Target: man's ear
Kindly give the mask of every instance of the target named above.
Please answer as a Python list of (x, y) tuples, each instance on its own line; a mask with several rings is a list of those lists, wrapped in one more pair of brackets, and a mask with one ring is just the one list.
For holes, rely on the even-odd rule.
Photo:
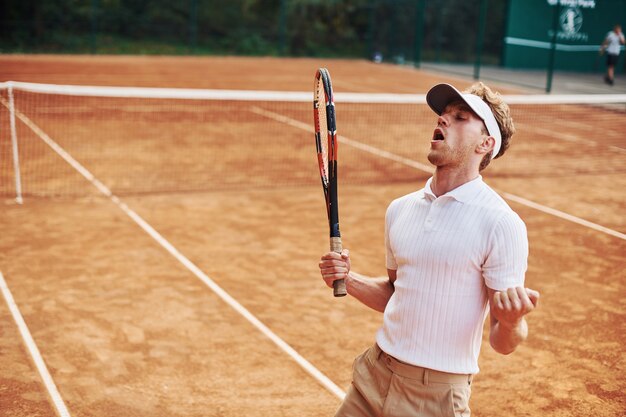
[(495, 146), (495, 138), (491, 136), (483, 136), (482, 140), (481, 141), (477, 146), (476, 148), (476, 152), (483, 155), (487, 154), (490, 152), (492, 152)]

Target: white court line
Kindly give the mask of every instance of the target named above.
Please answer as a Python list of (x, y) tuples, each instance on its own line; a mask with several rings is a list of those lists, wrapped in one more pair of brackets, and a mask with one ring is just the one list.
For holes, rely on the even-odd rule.
[(323, 386), (329, 391), (340, 399), (345, 398), (345, 392), (283, 340), (258, 319), (248, 310), (231, 296), (179, 251), (147, 222), (123, 202), (81, 164), (76, 160), (24, 114), (16, 110), (17, 117), (34, 132), (60, 156), (105, 195), (159, 244), (199, 279), (203, 282), (224, 301), (247, 320), (274, 343)]
[(605, 147), (606, 149), (620, 153), (626, 153), (626, 149), (613, 145), (604, 145), (603, 143), (593, 140), (587, 138), (583, 139), (575, 135), (539, 127), (523, 123), (515, 123), (519, 127), (523, 126), (523, 130), (529, 131), (543, 135), (549, 138), (554, 138), (559, 139), (573, 143), (577, 143), (594, 147)]
[[(432, 173), (432, 168), (429, 166), (418, 162), (383, 150), (346, 137), (342, 135), (338, 135), (339, 139), (341, 142), (353, 147), (403, 164), (420, 170)], [(308, 124), (299, 121), (282, 115), (253, 106), (250, 110), (255, 113), (280, 122), (309, 132), (314, 134), (314, 128)]]
[(10, 291), (1, 271), (0, 272), (0, 288), (15, 322), (39, 373), (56, 409), (59, 416), (64, 417), (70, 417), (68, 410), (53, 380), (37, 347)]
[(506, 198), (529, 207), (533, 208), (580, 225), (608, 234), (621, 239), (626, 240), (626, 234), (621, 233), (616, 231), (594, 223), (588, 221), (569, 214), (546, 206), (541, 205), (532, 201), (506, 192), (502, 192), (502, 195)]
[[(499, 191), (503, 196), (518, 203), (545, 213), (615, 237), (626, 240), (626, 234), (614, 230), (583, 219), (561, 211), (529, 200), (510, 193)], [(383, 150), (348, 138), (344, 136), (339, 135), (339, 140), (343, 143), (384, 158), (392, 160), (423, 171), (432, 174), (433, 168), (424, 164), (417, 162)], [(276, 121), (313, 133), (314, 131), (313, 127), (297, 120), (269, 111), (261, 109), (257, 107), (252, 107), (251, 111), (257, 114), (262, 115)]]

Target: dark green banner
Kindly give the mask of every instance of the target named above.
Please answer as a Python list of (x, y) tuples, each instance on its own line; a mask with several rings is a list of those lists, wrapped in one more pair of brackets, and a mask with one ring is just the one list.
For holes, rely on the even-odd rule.
[[(510, 68), (547, 68), (550, 62), (550, 55), (553, 49), (554, 68), (559, 70), (582, 71), (598, 71), (604, 69), (604, 58), (599, 56), (598, 51), (603, 40), (616, 23), (626, 22), (626, 0), (510, 0), (506, 36), (504, 40), (503, 65)], [(621, 62), (617, 68), (622, 67)]]

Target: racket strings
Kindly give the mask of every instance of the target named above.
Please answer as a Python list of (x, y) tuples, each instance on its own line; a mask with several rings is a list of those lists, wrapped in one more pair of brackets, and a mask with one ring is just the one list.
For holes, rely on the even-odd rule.
[(320, 172), (325, 188), (328, 184), (329, 174), (329, 147), (328, 138), (326, 97), (323, 82), (320, 76), (316, 81), (316, 90), (315, 94), (316, 108), (314, 109), (316, 113), (316, 124), (318, 155), (320, 166)]

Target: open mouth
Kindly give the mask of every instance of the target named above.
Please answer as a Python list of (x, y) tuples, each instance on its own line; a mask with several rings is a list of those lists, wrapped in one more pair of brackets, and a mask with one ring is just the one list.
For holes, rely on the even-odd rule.
[(442, 130), (439, 128), (438, 128), (434, 130), (432, 140), (435, 141), (442, 141), (445, 139)]

